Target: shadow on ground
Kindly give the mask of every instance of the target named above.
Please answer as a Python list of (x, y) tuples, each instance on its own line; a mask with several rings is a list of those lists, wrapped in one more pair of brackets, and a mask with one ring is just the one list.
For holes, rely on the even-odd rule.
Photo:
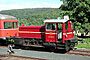
[(56, 49), (50, 48), (38, 47), (33, 47), (29, 46), (29, 47), (20, 46), (16, 46), (16, 47), (13, 48), (15, 49), (19, 49), (26, 50), (39, 51), (44, 52), (48, 52), (53, 53), (51, 52), (56, 53), (58, 53), (63, 54), (67, 52), (64, 50)]

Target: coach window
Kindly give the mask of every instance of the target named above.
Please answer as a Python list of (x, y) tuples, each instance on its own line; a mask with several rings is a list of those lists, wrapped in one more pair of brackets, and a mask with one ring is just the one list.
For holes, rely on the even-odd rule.
[(56, 24), (54, 23), (47, 23), (46, 26), (46, 30), (49, 31), (55, 31), (56, 29)]
[(17, 28), (17, 22), (13, 22), (13, 28)]
[(4, 29), (7, 29), (12, 28), (12, 22), (4, 22)]

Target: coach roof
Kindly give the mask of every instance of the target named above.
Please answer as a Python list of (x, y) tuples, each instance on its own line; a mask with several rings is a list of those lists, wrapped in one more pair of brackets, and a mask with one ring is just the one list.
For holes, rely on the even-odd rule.
[(8, 15), (0, 14), (0, 19), (9, 20), (16, 20), (16, 17)]

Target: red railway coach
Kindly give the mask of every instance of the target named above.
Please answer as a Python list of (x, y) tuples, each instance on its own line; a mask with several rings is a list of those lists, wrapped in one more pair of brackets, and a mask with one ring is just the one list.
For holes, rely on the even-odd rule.
[[(16, 18), (12, 16), (9, 16), (9, 15), (3, 15), (3, 14), (0, 14), (0, 41), (6, 41), (9, 38), (16, 35), (15, 34), (17, 34), (18, 33), (18, 22)], [(3, 42), (2, 42), (3, 43)], [(4, 43), (5, 43), (5, 42)]]
[(77, 41), (74, 37), (72, 22), (67, 18), (67, 16), (63, 19), (52, 19), (46, 20), (44, 21), (45, 25), (41, 26), (24, 26), (24, 25), (19, 27), (19, 33), (18, 37), (14, 38), (15, 42), (15, 44), (18, 44), (24, 46), (38, 46), (39, 47), (40, 46), (47, 47), (51, 49), (51, 48), (58, 49), (65, 49), (67, 52), (71, 47), (72, 49)]

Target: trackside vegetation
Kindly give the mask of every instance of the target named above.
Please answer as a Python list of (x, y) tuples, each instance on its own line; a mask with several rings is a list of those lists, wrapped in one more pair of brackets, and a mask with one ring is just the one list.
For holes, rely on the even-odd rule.
[(64, 15), (69, 15), (71, 20), (75, 21), (74, 26), (75, 24), (75, 29), (78, 30), (79, 30), (83, 35), (85, 31), (86, 36), (89, 31), (90, 33), (90, 0), (61, 0), (59, 1), (63, 1), (63, 3), (60, 7), (60, 9), (64, 11), (64, 12), (61, 13)]
[(75, 47), (79, 48), (83, 48), (90, 49), (90, 38), (87, 38), (81, 42), (79, 40), (78, 43)]
[[(82, 39), (85, 32), (85, 37), (90, 31), (90, 0), (61, 0), (59, 1), (63, 1), (63, 3), (60, 7), (60, 8), (63, 12), (62, 13), (63, 17), (65, 15), (69, 15), (71, 20), (75, 21), (74, 22), (74, 26), (76, 27), (74, 27), (77, 32), (78, 29), (81, 34), (82, 32), (81, 36), (82, 34)], [(90, 38), (86, 38), (84, 41), (85, 42), (78, 42), (78, 46), (77, 44), (76, 47), (81, 48), (85, 48), (90, 49)], [(89, 37), (90, 37), (90, 35), (88, 36)]]

